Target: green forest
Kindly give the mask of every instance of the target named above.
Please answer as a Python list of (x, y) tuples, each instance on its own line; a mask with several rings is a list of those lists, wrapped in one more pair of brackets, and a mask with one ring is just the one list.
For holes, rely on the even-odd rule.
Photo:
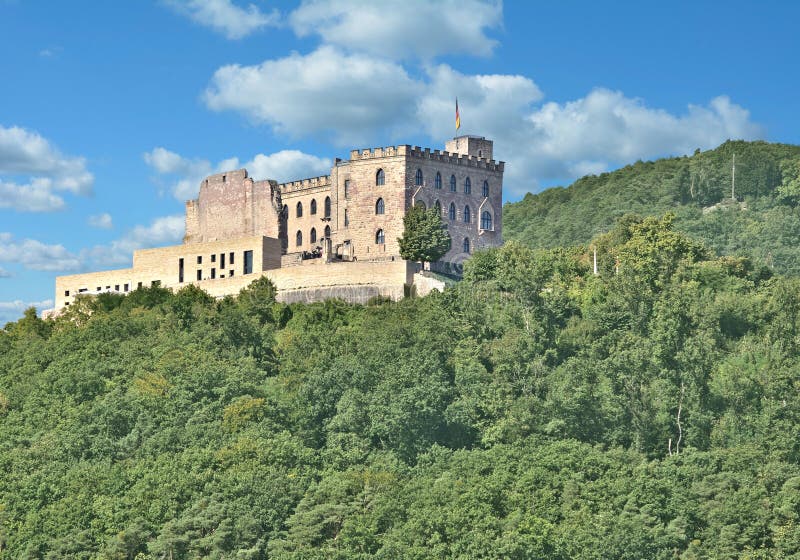
[[(779, 273), (776, 246), (774, 267), (762, 261), (754, 244), (745, 256), (718, 255), (742, 247), (743, 237), (714, 235), (706, 245), (687, 226), (693, 213), (724, 195), (698, 179), (693, 193), (672, 193), (705, 157), (724, 162), (733, 144), (696, 157), (631, 166), (619, 174), (644, 173), (636, 210), (643, 214), (677, 205), (677, 211), (644, 218), (627, 215), (615, 222), (587, 200), (569, 206), (579, 186), (597, 200), (620, 186), (611, 176), (584, 179), (571, 188), (531, 197), (509, 208), (509, 228), (518, 240), (478, 254), (466, 263), (463, 280), (444, 292), (397, 302), (276, 304), (274, 287), (264, 278), (233, 297), (215, 300), (193, 286), (174, 293), (157, 287), (81, 300), (58, 319), (43, 321), (32, 310), (0, 332), (0, 558), (5, 559), (549, 559), (799, 559), (800, 552), (800, 278)], [(742, 179), (742, 195), (750, 207), (736, 215), (747, 224), (757, 212), (783, 212), (792, 224), (795, 206), (777, 200), (776, 183), (792, 194), (779, 169), (765, 164), (772, 182)], [(796, 148), (748, 144), (754, 150), (796, 153)], [(547, 222), (545, 197), (552, 197), (549, 237), (539, 237)], [(674, 176), (669, 185), (650, 190), (659, 174)], [(591, 268), (594, 248), (598, 256), (598, 275)], [(558, 229), (569, 217), (574, 227)]]
[[(504, 239), (513, 239), (535, 248), (551, 248), (584, 244), (609, 229), (625, 214), (658, 215), (672, 211), (676, 216), (675, 227), (694, 239), (702, 241), (717, 255), (748, 256), (756, 263), (767, 266), (776, 272), (800, 275), (800, 146), (760, 142), (728, 141), (716, 149), (683, 157), (636, 163), (609, 173), (581, 178), (569, 187), (548, 189), (538, 194), (528, 194), (519, 202), (504, 205)], [(735, 158), (735, 202), (731, 197), (734, 154)]]

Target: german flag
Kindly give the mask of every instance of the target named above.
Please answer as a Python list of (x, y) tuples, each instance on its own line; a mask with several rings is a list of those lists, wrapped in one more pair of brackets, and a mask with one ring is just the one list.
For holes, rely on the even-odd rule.
[(460, 129), (461, 124), (459, 111), (457, 97), (456, 100), (455, 115), (455, 119), (456, 129)]

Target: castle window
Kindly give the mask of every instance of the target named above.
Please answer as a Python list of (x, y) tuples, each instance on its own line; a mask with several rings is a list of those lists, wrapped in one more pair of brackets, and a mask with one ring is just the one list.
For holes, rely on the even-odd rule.
[(465, 180), (464, 187), (464, 193), (467, 194), (471, 194), (471, 181), (469, 177), (468, 176)]
[(288, 211), (288, 205), (284, 205), (283, 207), (282, 214), (282, 218), (288, 218), (289, 209)]
[(375, 239), (375, 243), (378, 244), (384, 244), (385, 242), (385, 237), (384, 230), (380, 229), (378, 229), (376, 233)]
[(326, 225), (324, 232), (325, 236), (325, 238), (330, 238), (331, 236), (331, 227)]
[(344, 227), (348, 227), (349, 225), (349, 218), (348, 211), (346, 208), (344, 211)]
[(465, 223), (471, 223), (471, 211), (469, 206), (467, 205), (464, 210), (463, 217), (464, 224)]
[(229, 271), (229, 277), (233, 277), (234, 275), (234, 270), (232, 269), (230, 270)]
[(303, 216), (303, 207), (301, 202), (298, 202), (296, 208), (296, 217), (299, 218)]
[(312, 215), (316, 215), (317, 211), (317, 204), (315, 199), (312, 199), (310, 205), (310, 214)]
[(489, 186), (488, 181), (484, 181), (483, 186), (483, 197), (488, 197), (489, 195)]
[(451, 203), (449, 207), (448, 216), (450, 220), (455, 220), (456, 218), (456, 208), (454, 204), (455, 203)]
[(64, 297), (68, 297), (70, 295), (70, 291), (68, 290), (66, 290), (64, 295), (66, 296)]
[(415, 185), (418, 186), (422, 186), (423, 184), (423, 173), (421, 169), (417, 169), (415, 179)]
[(470, 242), (469, 238), (464, 238), (463, 245), (463, 252), (466, 253), (470, 253)]
[(249, 250), (244, 252), (244, 261), (243, 274), (248, 274), (252, 273), (253, 269), (253, 250)]
[(303, 242), (302, 241), (302, 233), (299, 229), (296, 234), (296, 246), (301, 246)]
[(124, 291), (127, 292), (129, 291), (129, 284), (124, 284)]
[(375, 214), (378, 215), (383, 215), (385, 212), (385, 206), (383, 198), (379, 198), (376, 203), (375, 208)]
[(197, 264), (202, 264), (202, 256), (200, 255), (198, 256), (197, 257)]
[(331, 200), (329, 196), (325, 198), (324, 207), (324, 217), (326, 218), (330, 218), (331, 216)]
[(210, 277), (211, 279), (215, 279), (216, 277), (216, 268), (211, 268), (211, 272)]
[(220, 267), (221, 269), (225, 268), (225, 257), (226, 257), (225, 253), (221, 253), (220, 256)]
[(385, 174), (383, 170), (384, 169), (379, 169), (376, 174), (376, 186), (383, 186), (385, 183)]
[(344, 198), (346, 199), (349, 197), (350, 181), (349, 179), (348, 179), (344, 181)]
[(310, 230), (310, 243), (316, 243), (317, 239), (317, 235), (315, 227)]
[(441, 189), (442, 187), (442, 182), (441, 173), (437, 172), (436, 176), (435, 177), (435, 185), (434, 185), (436, 189)]
[(441, 209), (441, 204), (439, 200), (436, 200), (434, 204), (434, 206), (441, 218), (442, 207)]
[(232, 265), (234, 264), (234, 257), (235, 253), (234, 252), (230, 252), (229, 255), (229, 264)]
[(222, 182), (225, 183), (226, 181), (226, 175), (223, 175), (222, 178)]
[(211, 257), (211, 262), (214, 263), (216, 262), (216, 254), (212, 254)]
[[(179, 261), (179, 283), (183, 283), (184, 281), (184, 258), (180, 258)], [(116, 290), (118, 290), (118, 286), (117, 285)]]
[(417, 201), (415, 205), (420, 207), (424, 210), (426, 210), (427, 209), (426, 204), (422, 201)]
[(115, 285), (115, 288), (114, 288), (116, 292), (119, 292), (119, 285)]
[[(199, 269), (196, 272), (196, 279), (199, 281), (203, 280), (202, 279), (202, 271), (203, 270)], [(127, 292), (127, 289), (126, 290)]]
[(450, 182), (450, 191), (452, 192), (456, 192), (456, 180), (455, 175), (451, 175)]
[(492, 214), (488, 211), (483, 211), (481, 215), (481, 229), (486, 230), (492, 230)]

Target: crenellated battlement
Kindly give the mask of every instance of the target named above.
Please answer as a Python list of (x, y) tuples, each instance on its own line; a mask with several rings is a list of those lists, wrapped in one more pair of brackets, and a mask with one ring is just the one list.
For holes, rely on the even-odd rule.
[(329, 188), (331, 183), (331, 178), (329, 174), (324, 176), (321, 176), (283, 183), (276, 185), (282, 194), (292, 193), (317, 188)]
[(401, 156), (406, 155), (411, 148), (409, 145), (397, 145), (399, 146), (394, 146), (371, 148), (356, 150), (351, 150), (350, 155), (350, 161), (356, 161), (379, 158)]
[(415, 146), (408, 152), (411, 157), (445, 162), (453, 164), (487, 169), (494, 171), (504, 171), (504, 161), (496, 162), (495, 160), (438, 150), (439, 149), (422, 148)]

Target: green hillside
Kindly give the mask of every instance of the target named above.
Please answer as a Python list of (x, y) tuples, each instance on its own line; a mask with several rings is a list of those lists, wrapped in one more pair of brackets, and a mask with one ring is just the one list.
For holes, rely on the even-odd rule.
[[(504, 205), (504, 238), (520, 241), (532, 247), (556, 247), (587, 243), (594, 236), (611, 228), (617, 219), (624, 214), (660, 215), (669, 210), (676, 214), (676, 228), (702, 241), (719, 255), (745, 255), (782, 273), (800, 274), (800, 160), (800, 146), (754, 142), (730, 141), (711, 151), (696, 153), (692, 156), (637, 163), (613, 172), (583, 178), (566, 188), (553, 188), (537, 194), (528, 194), (522, 201)], [(734, 153), (736, 157), (735, 195), (740, 204), (730, 204), (732, 164)]]
[[(669, 219), (626, 220), (595, 240), (603, 265), (594, 277), (584, 251), (562, 249), (535, 251), (515, 243), (477, 255), (467, 263), (464, 280), (440, 295), (360, 306), (335, 302), (285, 305), (274, 303), (274, 288), (265, 280), (218, 302), (191, 286), (175, 294), (157, 287), (80, 301), (56, 321), (41, 321), (33, 312), (0, 330), (0, 559), (279, 559), (283, 560), (406, 559), (603, 560), (798, 559), (800, 536), (800, 279), (775, 276), (743, 259), (710, 257), (702, 246), (674, 231)], [(608, 254), (623, 263), (615, 273)]]

